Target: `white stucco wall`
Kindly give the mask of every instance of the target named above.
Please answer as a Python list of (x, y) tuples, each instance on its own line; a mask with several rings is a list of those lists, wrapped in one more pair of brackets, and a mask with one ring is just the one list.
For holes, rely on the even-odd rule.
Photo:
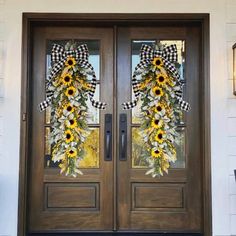
[(211, 101), (211, 115), (212, 119), (211, 130), (212, 139), (211, 143), (212, 151), (212, 187), (213, 219), (213, 236), (236, 235), (236, 183), (234, 182), (233, 169), (236, 168), (236, 99), (231, 95), (232, 70), (232, 66), (228, 66), (232, 60), (231, 46), (236, 40), (236, 0), (115, 0), (39, 0), (0, 0), (0, 236), (5, 235), (16, 236), (17, 227), (19, 152), (20, 122), (21, 50), (22, 16), (22, 12), (49, 12), (104, 13), (210, 13), (210, 53)]

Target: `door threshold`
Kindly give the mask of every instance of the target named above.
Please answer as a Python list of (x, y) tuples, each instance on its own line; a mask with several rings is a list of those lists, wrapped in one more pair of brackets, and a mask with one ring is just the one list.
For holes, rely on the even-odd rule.
[(158, 236), (203, 236), (203, 234), (201, 233), (155, 233), (151, 232), (153, 233), (131, 232), (92, 232), (86, 233), (82, 232), (80, 233), (31, 233), (26, 235), (29, 236), (108, 236), (112, 235), (123, 236), (155, 236), (153, 235)]

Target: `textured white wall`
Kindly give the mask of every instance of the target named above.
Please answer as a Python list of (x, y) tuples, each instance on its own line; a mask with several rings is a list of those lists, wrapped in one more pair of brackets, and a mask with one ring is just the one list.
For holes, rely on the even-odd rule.
[[(212, 151), (212, 186), (213, 218), (213, 235), (221, 236), (225, 235), (236, 234), (236, 183), (234, 182), (232, 169), (236, 168), (236, 128), (234, 127), (236, 123), (236, 100), (231, 94), (231, 89), (232, 69), (228, 65), (232, 57), (230, 48), (232, 43), (236, 41), (236, 27), (235, 29), (236, 16), (235, 0), (131, 0), (88, 0), (84, 1), (80, 0), (7, 0), (0, 0), (0, 113), (0, 235), (16, 236), (17, 228), (17, 212), (19, 157), (20, 113), (21, 50), (22, 16), (22, 12), (42, 12), (111, 13), (210, 13), (210, 56), (211, 62), (210, 66), (211, 86), (211, 115), (212, 119), (211, 130), (212, 139), (211, 143)], [(226, 124), (228, 124), (228, 129), (226, 129)]]
[(236, 97), (232, 93), (233, 63), (233, 59), (232, 46), (236, 41), (236, 1), (228, 0), (226, 7), (226, 45), (227, 49), (228, 81), (227, 80), (228, 85), (227, 102), (230, 109), (228, 109), (228, 144), (229, 150), (228, 148), (229, 171), (229, 190), (230, 212), (230, 230), (232, 235), (236, 235), (236, 184), (234, 176), (234, 169), (236, 169), (236, 108), (235, 110), (236, 102)]

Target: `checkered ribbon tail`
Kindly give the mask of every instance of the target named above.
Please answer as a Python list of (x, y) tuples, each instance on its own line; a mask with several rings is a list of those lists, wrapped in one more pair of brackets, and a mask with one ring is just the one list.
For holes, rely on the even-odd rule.
[(191, 108), (189, 103), (183, 100), (183, 94), (181, 90), (177, 91), (175, 91), (175, 96), (177, 101), (179, 105), (181, 110), (185, 111), (189, 111)]
[(90, 63), (90, 68), (93, 73), (92, 75), (92, 79), (90, 83), (90, 90), (89, 95), (92, 106), (98, 109), (106, 109), (106, 106), (107, 104), (103, 102), (93, 100), (95, 99), (93, 98), (96, 90), (97, 81), (93, 67), (92, 67)]
[(142, 69), (142, 64), (138, 64), (135, 68), (135, 69), (132, 80), (132, 87), (134, 94), (135, 98), (134, 100), (130, 102), (126, 102), (121, 105), (123, 105), (123, 109), (126, 110), (131, 109), (136, 106), (139, 100), (140, 91), (139, 86), (139, 85), (138, 81), (136, 77), (139, 73), (140, 72), (138, 72), (141, 67)]
[[(74, 57), (79, 65), (82, 67), (90, 70), (92, 75), (92, 81), (96, 80), (96, 78), (93, 66), (88, 62), (89, 54), (87, 45), (85, 44), (78, 46), (76, 50), (65, 50), (63, 49), (65, 48), (60, 45), (56, 44), (54, 44), (52, 50), (52, 54), (51, 52), (53, 66), (48, 77), (47, 85), (47, 89), (46, 100), (40, 103), (39, 106), (39, 111), (43, 111), (51, 104), (53, 96), (52, 92), (48, 91), (51, 84), (51, 80), (61, 71), (68, 57)], [(104, 109), (106, 104), (99, 101), (96, 101), (93, 99), (96, 88), (96, 83), (91, 83), (91, 90), (89, 93), (90, 100), (92, 104), (95, 108)]]

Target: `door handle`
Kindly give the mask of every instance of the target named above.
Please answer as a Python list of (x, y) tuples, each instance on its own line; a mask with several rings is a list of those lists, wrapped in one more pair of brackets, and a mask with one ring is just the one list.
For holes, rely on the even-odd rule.
[(105, 132), (104, 139), (105, 144), (104, 159), (106, 161), (112, 161), (112, 114), (105, 114), (105, 127), (104, 134)]
[(120, 145), (119, 146), (119, 160), (122, 161), (126, 161), (127, 159), (127, 115), (125, 113), (121, 113), (123, 114), (120, 114), (119, 129), (120, 130), (119, 141)]

